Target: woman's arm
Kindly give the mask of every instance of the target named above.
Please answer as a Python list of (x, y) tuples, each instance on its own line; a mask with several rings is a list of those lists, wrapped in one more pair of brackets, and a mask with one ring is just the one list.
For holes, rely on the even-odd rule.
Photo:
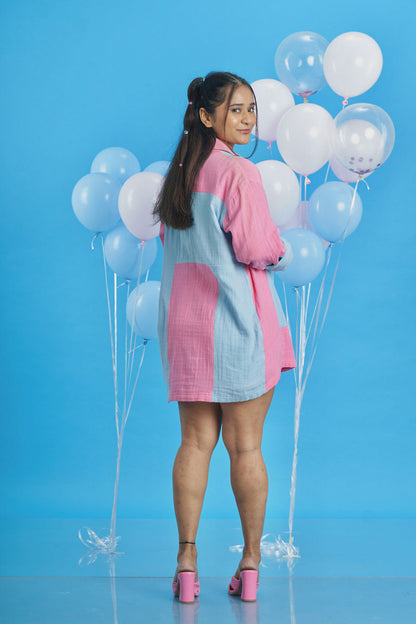
[[(241, 178), (234, 185), (233, 193), (225, 201), (226, 212), (222, 222), (222, 227), (225, 232), (231, 233), (232, 239), (232, 246), (237, 260), (256, 269), (283, 270), (290, 262), (292, 257), (291, 250), (287, 253), (286, 247), (279, 235), (278, 229), (271, 217), (265, 192), (261, 182), (260, 172), (255, 168), (259, 175), (252, 175), (248, 178)], [(254, 173), (251, 169), (250, 173)]]

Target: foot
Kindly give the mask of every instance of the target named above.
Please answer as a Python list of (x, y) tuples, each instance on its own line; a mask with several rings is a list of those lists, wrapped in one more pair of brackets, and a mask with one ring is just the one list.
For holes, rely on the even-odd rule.
[(196, 547), (193, 545), (179, 545), (179, 552), (177, 558), (178, 565), (177, 566), (174, 577), (174, 582), (176, 582), (178, 573), (181, 572), (188, 571), (195, 572), (195, 582), (199, 581), (198, 580), (197, 555)]
[(247, 555), (243, 554), (243, 556), (238, 566), (237, 570), (235, 574), (235, 578), (239, 579), (241, 570), (256, 570), (259, 572), (260, 557), (256, 557), (251, 555)]

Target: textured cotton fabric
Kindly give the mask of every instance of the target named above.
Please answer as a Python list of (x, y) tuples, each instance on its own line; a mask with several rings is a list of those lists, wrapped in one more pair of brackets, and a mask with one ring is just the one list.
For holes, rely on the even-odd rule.
[(236, 155), (218, 138), (215, 147), (200, 170), (194, 190), (192, 208), (194, 225), (184, 231), (162, 225), (160, 235), (164, 248), (158, 320), (159, 345), (163, 372), (169, 401), (237, 402), (258, 397), (277, 384), (282, 371), (296, 367), (295, 358), (287, 324), (273, 281), (273, 270), (284, 268), (289, 255), (271, 218), (259, 170), (252, 162)]

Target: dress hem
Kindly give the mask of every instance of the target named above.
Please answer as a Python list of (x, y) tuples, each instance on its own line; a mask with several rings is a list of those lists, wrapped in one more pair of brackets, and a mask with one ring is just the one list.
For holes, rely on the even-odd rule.
[(213, 393), (199, 393), (193, 394), (171, 393), (168, 398), (168, 403), (173, 401), (188, 402), (199, 402), (222, 403), (242, 402), (257, 398), (268, 392), (271, 388), (276, 386), (280, 378), (281, 373), (297, 367), (290, 364), (286, 366), (284, 365), (277, 376), (272, 381), (262, 385), (262, 386), (245, 393), (241, 393), (237, 396), (231, 398), (229, 393), (225, 398), (213, 398)]

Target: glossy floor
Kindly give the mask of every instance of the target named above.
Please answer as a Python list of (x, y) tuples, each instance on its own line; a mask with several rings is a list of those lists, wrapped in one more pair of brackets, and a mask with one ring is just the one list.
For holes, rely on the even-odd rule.
[[(176, 527), (173, 520), (118, 520), (116, 534), (122, 536), (118, 550), (125, 553), (115, 556), (95, 556), (82, 545), (76, 533), (83, 526), (89, 526), (101, 536), (106, 534), (103, 520), (61, 520), (3, 521), (0, 566), (0, 622), (13, 624), (88, 623), (181, 623), (188, 624), (221, 623), (344, 624), (408, 624), (416, 622), (416, 520), (296, 520), (294, 536), (301, 557), (292, 561), (292, 565), (265, 556), (263, 560), (257, 603), (244, 603), (226, 593), (227, 584), (240, 556), (235, 547), (241, 544), (241, 531), (236, 520), (201, 520), (198, 542), (201, 595), (193, 605), (180, 605), (170, 592), (176, 554)], [(287, 538), (285, 520), (267, 520), (265, 528), (271, 542), (273, 534)]]

